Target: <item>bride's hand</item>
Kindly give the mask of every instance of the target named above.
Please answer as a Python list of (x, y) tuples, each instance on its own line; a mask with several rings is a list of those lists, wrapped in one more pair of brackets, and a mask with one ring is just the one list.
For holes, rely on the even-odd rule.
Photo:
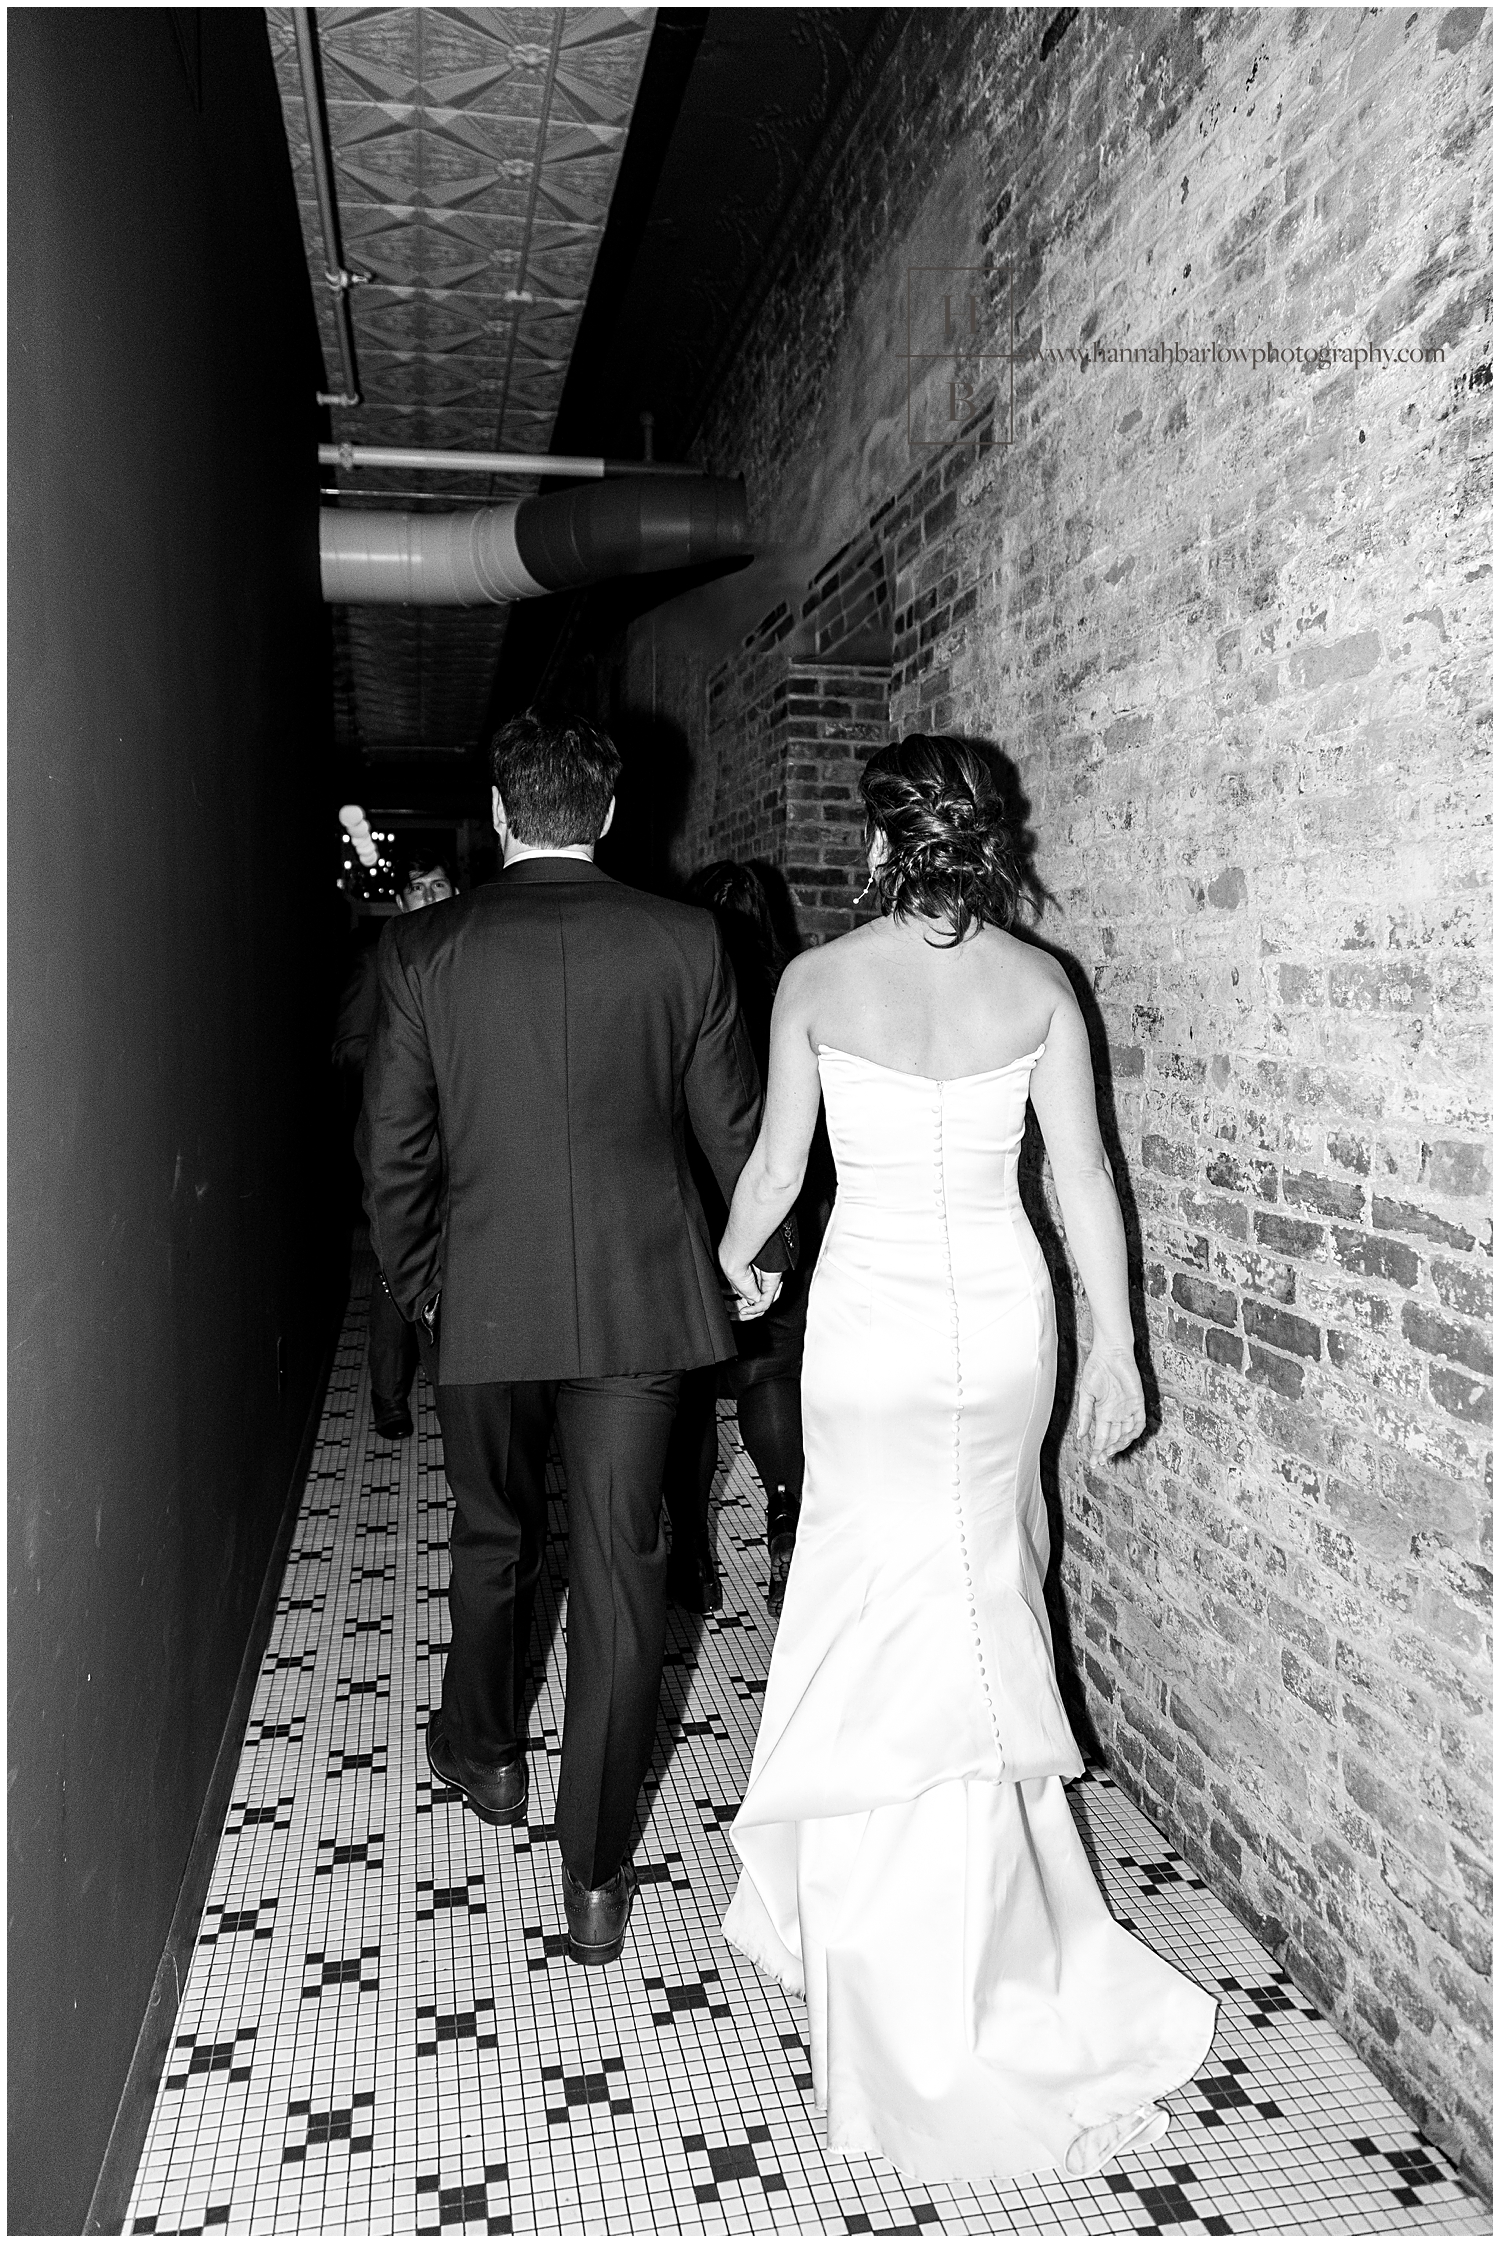
[(1080, 1374), (1078, 1436), (1080, 1443), (1089, 1442), (1096, 1459), (1118, 1454), (1137, 1440), (1145, 1429), (1146, 1415), (1142, 1383), (1132, 1351), (1095, 1343)]
[(721, 1267), (729, 1292), (729, 1312), (734, 1321), (751, 1321), (764, 1314), (773, 1304), (781, 1288), (780, 1275), (762, 1272), (752, 1264), (734, 1264), (724, 1261), (721, 1256)]

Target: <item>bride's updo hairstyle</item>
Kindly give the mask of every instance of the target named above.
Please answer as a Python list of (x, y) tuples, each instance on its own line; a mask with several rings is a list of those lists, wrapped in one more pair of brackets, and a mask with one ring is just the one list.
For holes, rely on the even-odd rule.
[(947, 948), (959, 943), (974, 925), (1009, 928), (1020, 915), (1026, 886), (1024, 870), (987, 764), (972, 748), (955, 738), (913, 734), (876, 752), (864, 766), (859, 787), (866, 809), (865, 846), (883, 835), (888, 849), (872, 875), (882, 913), (902, 919), (917, 915), (948, 927)]

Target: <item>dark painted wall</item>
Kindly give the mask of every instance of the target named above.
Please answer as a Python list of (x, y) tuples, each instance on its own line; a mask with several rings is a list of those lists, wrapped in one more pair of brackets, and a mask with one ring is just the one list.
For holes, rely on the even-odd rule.
[(326, 1095), (331, 699), (316, 553), (317, 341), (279, 108), (260, 11), (149, 11), (18, 10), (9, 16), (10, 940), (10, 2230), (80, 2231), (164, 1942), (327, 1340), (338, 1284)]

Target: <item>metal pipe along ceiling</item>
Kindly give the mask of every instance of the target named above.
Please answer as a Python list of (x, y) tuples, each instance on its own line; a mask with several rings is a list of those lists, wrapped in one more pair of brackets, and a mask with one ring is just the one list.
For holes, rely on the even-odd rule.
[(743, 481), (707, 477), (693, 481), (621, 481), (590, 485), (511, 503), (444, 515), (326, 508), (319, 515), (322, 594), (331, 603), (469, 607), (505, 603), (619, 578), (751, 555)]
[(467, 450), (447, 451), (427, 447), (407, 448), (331, 443), (318, 446), (318, 463), (350, 470), (365, 468), (425, 470), (493, 475), (499, 474), (599, 480), (636, 477), (702, 479), (704, 470), (688, 464), (529, 453), (484, 453)]
[(325, 254), (325, 278), (335, 294), (337, 328), (345, 385), (343, 393), (318, 393), (318, 403), (354, 407), (362, 403), (356, 365), (349, 293), (358, 276), (343, 266), (326, 113), (319, 84), (314, 37), (309, 9), (292, 8), (292, 15), (317, 200)]

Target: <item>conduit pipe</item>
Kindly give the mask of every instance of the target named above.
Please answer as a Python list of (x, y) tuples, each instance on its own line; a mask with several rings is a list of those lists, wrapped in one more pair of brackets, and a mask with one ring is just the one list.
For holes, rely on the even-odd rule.
[(326, 508), (319, 515), (322, 594), (331, 603), (469, 607), (510, 602), (604, 581), (751, 555), (743, 481), (705, 477), (693, 480), (608, 482), (481, 509), (441, 515)]
[(323, 238), (326, 281), (335, 294), (335, 316), (344, 376), (344, 393), (318, 393), (318, 404), (354, 407), (361, 403), (354, 348), (349, 292), (364, 276), (344, 267), (342, 260), (326, 117), (317, 71), (313, 29), (309, 8), (293, 7), (292, 12), (316, 194)]
[(614, 460), (597, 457), (454, 451), (331, 443), (318, 446), (319, 464), (346, 469), (377, 468), (505, 475), (531, 475), (586, 480), (636, 476), (701, 479), (705, 471), (689, 464), (647, 461)]

